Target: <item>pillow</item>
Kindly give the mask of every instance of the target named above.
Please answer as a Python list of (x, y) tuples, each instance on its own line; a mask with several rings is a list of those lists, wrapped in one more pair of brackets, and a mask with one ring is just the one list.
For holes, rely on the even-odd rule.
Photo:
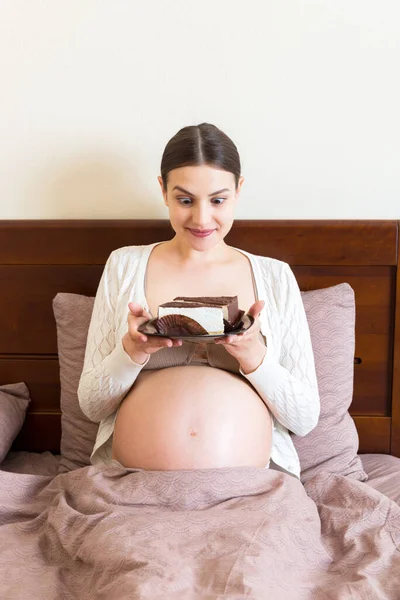
[(69, 293), (58, 293), (53, 300), (53, 310), (56, 322), (57, 332), (57, 338), (60, 372), (61, 396), (60, 400), (61, 410), (61, 432), (60, 459), (58, 472), (63, 473), (75, 469), (90, 465), (90, 456), (93, 449), (99, 424), (91, 421), (84, 415), (80, 408), (77, 393), (80, 377), (83, 367), (87, 336), (95, 298)]
[(309, 325), (317, 375), (321, 408), (319, 421), (316, 427), (306, 436), (298, 436), (292, 433), (292, 439), (299, 456), (301, 467), (301, 479), (303, 483), (322, 469), (333, 473), (363, 481), (368, 479), (358, 453), (359, 442), (358, 433), (354, 422), (348, 411), (353, 397), (354, 362), (355, 348), (355, 296), (350, 284), (342, 283), (331, 287), (301, 293)]
[(23, 382), (0, 386), (0, 463), (4, 460), (23, 424), (28, 406), (31, 399), (27, 385)]
[[(368, 479), (358, 455), (358, 434), (353, 420), (348, 411), (352, 399), (355, 340), (355, 303), (354, 292), (348, 283), (343, 283), (332, 287), (317, 290), (301, 292), (309, 326), (314, 353), (321, 405), (320, 419), (317, 425), (310, 433), (303, 437), (292, 434), (292, 439), (299, 455), (301, 467), (301, 481), (305, 481), (320, 469), (326, 469), (337, 474), (348, 475), (361, 481)], [(60, 369), (62, 426), (61, 453), (59, 472), (63, 472), (91, 464), (90, 457), (96, 438), (98, 425), (89, 420), (80, 409), (77, 394), (79, 380), (83, 365), (87, 335), (95, 298), (69, 293), (60, 293), (53, 299), (53, 307), (57, 325)]]

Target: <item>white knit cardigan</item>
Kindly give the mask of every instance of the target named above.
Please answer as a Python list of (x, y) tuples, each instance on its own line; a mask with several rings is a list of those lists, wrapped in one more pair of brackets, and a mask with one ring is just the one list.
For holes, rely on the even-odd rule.
[[(235, 248), (249, 258), (252, 268), (258, 299), (266, 302), (260, 316), (261, 332), (267, 341), (267, 350), (263, 361), (256, 370), (249, 374), (239, 373), (251, 383), (272, 414), (274, 422), (271, 455), (272, 461), (290, 474), (300, 477), (300, 462), (289, 432), (304, 436), (316, 426), (320, 411), (320, 404), (313, 352), (308, 324), (298, 284), (289, 265), (276, 259), (260, 256)], [(122, 338), (127, 330), (128, 302), (137, 301), (148, 310), (144, 289), (144, 281), (149, 254), (158, 243), (147, 245), (122, 247), (112, 252), (107, 261), (98, 287), (89, 328), (83, 368), (78, 389), (78, 398), (82, 410), (89, 419), (100, 424), (91, 459), (92, 464), (107, 462), (101, 451), (112, 436), (118, 407), (144, 366), (133, 362), (122, 346)]]

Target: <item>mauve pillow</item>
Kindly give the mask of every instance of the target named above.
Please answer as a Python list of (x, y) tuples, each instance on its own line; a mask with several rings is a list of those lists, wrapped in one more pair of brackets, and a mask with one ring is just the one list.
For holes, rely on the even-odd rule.
[(57, 337), (60, 372), (61, 394), (61, 422), (62, 426), (60, 456), (58, 472), (63, 473), (75, 469), (90, 465), (90, 457), (95, 441), (99, 424), (89, 420), (80, 409), (77, 393), (80, 377), (83, 367), (87, 336), (95, 298), (71, 293), (58, 293), (53, 300), (53, 308), (57, 329)]
[(301, 465), (301, 481), (304, 482), (321, 470), (325, 470), (365, 482), (368, 478), (358, 454), (359, 441), (358, 434), (354, 421), (348, 411), (353, 397), (354, 364), (355, 344), (355, 296), (350, 284), (342, 283), (331, 287), (301, 293), (310, 330), (319, 389), (321, 409), (319, 421), (316, 427), (306, 436), (298, 436), (292, 433), (292, 439), (299, 456)]
[[(316, 427), (306, 436), (291, 435), (301, 463), (301, 480), (305, 481), (321, 468), (338, 474), (348, 475), (361, 481), (368, 480), (358, 454), (358, 434), (348, 410), (352, 399), (355, 338), (355, 304), (354, 293), (349, 284), (343, 283), (332, 287), (317, 290), (301, 292), (309, 325), (315, 360), (321, 404), (320, 418)], [(83, 365), (87, 334), (95, 298), (60, 292), (53, 300), (53, 307), (56, 320), (59, 352), (61, 389), (62, 433), (59, 473), (90, 464), (90, 457), (96, 438), (98, 425), (87, 419), (80, 409), (77, 394), (77, 390)]]
[(27, 385), (23, 382), (0, 386), (0, 463), (3, 461), (12, 445), (24, 422), (27, 409), (31, 399)]

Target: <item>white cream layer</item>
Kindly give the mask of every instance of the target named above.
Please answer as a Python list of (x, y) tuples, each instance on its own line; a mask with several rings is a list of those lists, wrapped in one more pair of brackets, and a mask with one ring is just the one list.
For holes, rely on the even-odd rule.
[[(229, 310), (227, 305), (226, 304), (220, 307), (223, 312), (223, 318), (228, 321), (229, 321)], [(186, 300), (177, 300), (178, 302), (187, 304), (191, 302), (192, 301)]]
[(158, 317), (161, 318), (161, 317), (174, 314), (186, 316), (196, 321), (210, 334), (216, 335), (224, 333), (224, 325), (223, 320), (224, 312), (221, 307), (198, 307), (194, 308), (176, 307), (162, 307), (160, 306), (158, 310)]

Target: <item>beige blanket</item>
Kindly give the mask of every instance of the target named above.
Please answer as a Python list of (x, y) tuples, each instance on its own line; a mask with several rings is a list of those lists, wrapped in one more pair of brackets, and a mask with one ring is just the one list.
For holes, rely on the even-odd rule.
[(304, 487), (296, 478), (277, 471), (246, 467), (179, 471), (153, 472), (112, 468), (87, 467), (54, 477), (0, 472), (0, 600), (99, 600), (149, 600), (290, 599), (353, 600), (400, 599), (400, 507), (382, 494), (363, 483), (327, 473), (316, 474)]

